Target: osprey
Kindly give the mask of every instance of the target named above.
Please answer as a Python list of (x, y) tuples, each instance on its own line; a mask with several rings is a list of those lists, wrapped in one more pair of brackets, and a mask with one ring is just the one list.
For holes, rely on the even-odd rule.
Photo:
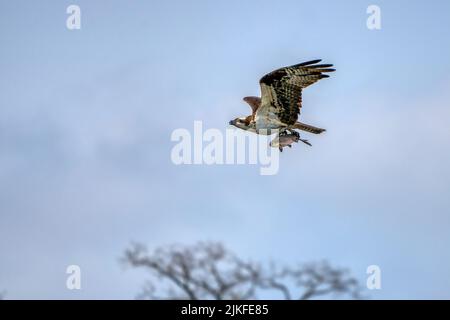
[[(291, 139), (294, 143), (298, 140), (310, 145), (308, 141), (300, 138), (299, 134), (295, 129), (317, 134), (324, 132), (324, 129), (305, 124), (297, 121), (302, 105), (302, 89), (303, 89), (323, 78), (330, 76), (323, 73), (335, 71), (332, 64), (318, 64), (322, 60), (314, 60), (278, 69), (267, 74), (260, 79), (261, 97), (244, 97), (243, 100), (249, 104), (252, 110), (252, 114), (246, 117), (236, 118), (228, 123), (241, 129), (250, 131), (260, 134), (271, 134), (271, 130), (275, 129), (279, 130), (278, 142), (284, 136), (290, 137), (294, 136), (299, 139)], [(281, 152), (284, 144), (276, 143), (279, 147)]]

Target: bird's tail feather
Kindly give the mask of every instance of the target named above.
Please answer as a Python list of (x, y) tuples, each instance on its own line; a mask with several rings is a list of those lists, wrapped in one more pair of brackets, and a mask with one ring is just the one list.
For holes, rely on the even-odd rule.
[(319, 134), (327, 130), (320, 128), (316, 127), (306, 124), (300, 122), (296, 122), (293, 127), (293, 128), (316, 134)]

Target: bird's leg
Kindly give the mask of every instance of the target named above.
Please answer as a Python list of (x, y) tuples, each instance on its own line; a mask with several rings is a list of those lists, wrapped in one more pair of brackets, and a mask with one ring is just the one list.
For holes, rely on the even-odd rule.
[(296, 132), (298, 131), (292, 130), (291, 129), (291, 133), (299, 139), (300, 139), (300, 133)]

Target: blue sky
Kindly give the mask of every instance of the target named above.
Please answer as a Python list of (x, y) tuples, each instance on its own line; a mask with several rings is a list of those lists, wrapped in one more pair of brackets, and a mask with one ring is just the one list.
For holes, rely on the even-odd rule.
[[(369, 292), (371, 298), (450, 298), (450, 166), (450, 42), (449, 1), (344, 1), (132, 1), (73, 1), (0, 1), (0, 290), (6, 290), (8, 298), (132, 298), (139, 292), (146, 273), (123, 268), (117, 261), (131, 241), (143, 242), (152, 247), (173, 243), (191, 244), (199, 240), (218, 240), (243, 257), (292, 263), (328, 259), (332, 264), (348, 268), (365, 284), (367, 265), (378, 264), (382, 271), (382, 290)], [(258, 78), (272, 69), (316, 58), (335, 64), (337, 73), (304, 91), (301, 121), (328, 129), (324, 135), (308, 137), (314, 146), (299, 145), (281, 154), (279, 175), (261, 177), (256, 166), (174, 166), (170, 159), (171, 133), (176, 128), (192, 129), (194, 120), (202, 120), (204, 127), (225, 130), (230, 119), (249, 112), (241, 97), (259, 94)], [(81, 291), (67, 291), (65, 268), (72, 263), (80, 265), (83, 274)], [(81, 6), (81, 30), (66, 29), (66, 7), (72, 3)], [(381, 8), (382, 30), (368, 31), (366, 8), (373, 3)]]

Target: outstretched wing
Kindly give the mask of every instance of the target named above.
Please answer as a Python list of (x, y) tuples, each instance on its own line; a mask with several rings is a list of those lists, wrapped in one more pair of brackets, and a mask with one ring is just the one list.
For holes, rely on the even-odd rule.
[(262, 77), (260, 81), (262, 99), (261, 106), (257, 111), (257, 116), (268, 117), (272, 118), (275, 116), (281, 122), (287, 125), (292, 125), (296, 123), (302, 104), (302, 89), (305, 88), (323, 78), (330, 77), (324, 72), (332, 72), (336, 70), (331, 68), (333, 64), (317, 64), (322, 60), (314, 60), (278, 69)]
[(252, 113), (255, 114), (261, 103), (261, 98), (252, 96), (248, 96), (243, 98), (243, 100), (249, 104), (252, 110)]

